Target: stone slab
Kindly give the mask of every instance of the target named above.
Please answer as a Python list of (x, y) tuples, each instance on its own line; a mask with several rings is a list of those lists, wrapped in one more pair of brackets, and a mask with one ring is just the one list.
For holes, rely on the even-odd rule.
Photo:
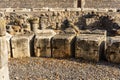
[(94, 61), (98, 62), (100, 59), (102, 52), (104, 52), (105, 43), (104, 45), (105, 40), (105, 36), (103, 35), (93, 34), (95, 35), (87, 34), (79, 34), (81, 35), (77, 35), (76, 39), (75, 48), (75, 57), (77, 58), (81, 58), (87, 60)]
[(114, 37), (108, 37), (107, 40), (107, 46), (106, 55), (105, 53), (106, 58), (109, 62), (118, 63), (120, 63), (120, 36), (116, 36)]
[(34, 46), (35, 56), (40, 57), (51, 57), (51, 52), (52, 54), (51, 49), (51, 40), (54, 35), (55, 34), (42, 34), (40, 33), (36, 35), (34, 42)]
[(52, 40), (52, 57), (55, 58), (69, 58), (74, 56), (74, 45), (75, 35), (73, 34), (58, 34), (54, 36)]
[(18, 58), (25, 57), (29, 57), (33, 55), (34, 46), (33, 45), (33, 40), (34, 34), (32, 33), (28, 34), (21, 34), (13, 36), (11, 40), (12, 50), (12, 54), (13, 58)]
[(99, 34), (97, 35), (102, 35), (106, 36), (107, 35), (107, 31), (105, 30), (80, 30), (80, 34), (92, 34), (90, 35), (94, 34), (92, 35), (97, 34), (95, 35)]

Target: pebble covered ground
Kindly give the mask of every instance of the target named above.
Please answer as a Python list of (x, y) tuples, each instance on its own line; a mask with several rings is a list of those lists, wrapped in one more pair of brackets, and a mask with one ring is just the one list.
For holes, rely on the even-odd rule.
[(77, 59), (60, 59), (42, 58), (25, 58), (21, 59), (10, 59), (9, 62), (9, 68), (10, 80), (120, 80), (120, 64), (115, 64), (103, 61), (99, 62), (100, 63), (95, 63), (81, 60)]

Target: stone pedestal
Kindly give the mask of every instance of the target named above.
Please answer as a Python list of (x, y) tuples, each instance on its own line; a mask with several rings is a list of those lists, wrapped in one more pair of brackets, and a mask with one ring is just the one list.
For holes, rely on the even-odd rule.
[(69, 58), (74, 56), (74, 47), (75, 35), (73, 34), (57, 34), (59, 35), (55, 35), (52, 40), (52, 57), (57, 58)]
[(105, 53), (106, 58), (109, 62), (120, 63), (120, 36), (117, 36), (113, 37), (108, 37), (107, 40), (107, 46), (106, 55)]
[(87, 34), (79, 34), (81, 35), (77, 35), (75, 46), (75, 57), (77, 58), (81, 58), (87, 60), (94, 61), (98, 62), (100, 59), (102, 52), (104, 52), (105, 42), (104, 44), (105, 40), (105, 36), (103, 35), (93, 34), (95, 35)]
[(53, 34), (39, 34), (41, 33), (37, 34), (36, 35), (34, 42), (34, 46), (35, 56), (40, 57), (51, 57), (51, 38), (55, 35)]
[(28, 34), (22, 34), (13, 36), (13, 38), (11, 40), (12, 50), (12, 54), (13, 58), (18, 58), (25, 57), (29, 57), (33, 55), (34, 46), (33, 45), (33, 40), (34, 34), (32, 33)]

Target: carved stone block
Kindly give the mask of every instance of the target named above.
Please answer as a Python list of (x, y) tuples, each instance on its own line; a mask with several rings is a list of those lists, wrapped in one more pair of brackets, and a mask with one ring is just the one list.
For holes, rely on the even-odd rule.
[(107, 40), (107, 46), (106, 55), (105, 53), (106, 58), (109, 62), (118, 63), (120, 63), (120, 36), (116, 36), (114, 37), (108, 37)]
[(35, 56), (40, 57), (51, 57), (51, 38), (55, 35), (53, 34), (37, 34), (34, 41), (34, 46)]
[(27, 57), (29, 57), (33, 55), (34, 46), (33, 45), (33, 38), (34, 34), (32, 33), (30, 34), (22, 34), (13, 36), (13, 38), (11, 40), (12, 48), (12, 52), (13, 58)]
[(103, 35), (99, 35), (93, 34), (95, 35), (87, 34), (79, 34), (81, 35), (77, 35), (77, 37), (75, 45), (75, 57), (78, 58), (82, 58), (86, 60), (94, 61), (98, 62), (100, 59), (102, 52), (104, 52), (105, 44), (105, 36)]
[(55, 58), (69, 58), (73, 56), (74, 54), (74, 41), (75, 35), (73, 34), (58, 34), (54, 36), (52, 40), (52, 56)]

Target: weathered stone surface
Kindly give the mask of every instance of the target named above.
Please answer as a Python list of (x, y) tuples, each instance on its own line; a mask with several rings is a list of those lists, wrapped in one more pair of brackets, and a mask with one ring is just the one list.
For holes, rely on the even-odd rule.
[(6, 65), (0, 69), (0, 80), (9, 80), (9, 74), (8, 65)]
[(6, 32), (6, 20), (2, 19), (0, 19), (0, 36), (5, 36)]
[(85, 9), (86, 8), (119, 8), (120, 1), (118, 0), (98, 0), (100, 1), (96, 0), (84, 0), (85, 4), (83, 5)]
[(120, 63), (120, 36), (117, 36), (113, 37), (108, 37), (107, 40), (107, 46), (106, 55), (105, 53), (106, 58), (109, 62)]
[(6, 41), (5, 36), (1, 37), (0, 38), (0, 68), (4, 67), (7, 63), (8, 65), (8, 56), (7, 45)]
[(38, 31), (37, 30), (41, 27), (39, 27), (39, 17), (33, 17), (35, 18), (31, 19), (31, 26), (32, 24), (31, 28), (34, 33)]
[(95, 34), (102, 35), (106, 36), (107, 35), (107, 31), (105, 30), (80, 30), (80, 34), (92, 34), (90, 35), (94, 34), (93, 35)]
[(34, 42), (34, 46), (35, 56), (40, 57), (51, 57), (51, 52), (52, 54), (51, 49), (51, 38), (55, 35), (50, 33), (46, 34), (40, 34), (40, 33), (36, 35)]
[(58, 34), (54, 36), (52, 40), (52, 57), (57, 58), (69, 58), (73, 56), (74, 56), (74, 41), (75, 35), (71, 34)]
[(92, 34), (94, 35), (88, 34), (79, 34), (81, 35), (77, 35), (77, 37), (75, 45), (75, 57), (78, 58), (82, 58), (86, 60), (97, 61), (97, 63), (100, 59), (102, 52), (104, 52), (104, 49), (103, 49), (105, 45), (104, 43), (105, 39), (105, 36), (104, 35)]
[(13, 38), (11, 40), (12, 48), (12, 52), (13, 58), (27, 57), (29, 57), (33, 55), (33, 49), (34, 51), (33, 44), (33, 38), (34, 34), (32, 33), (28, 34), (22, 34), (13, 36)]
[(15, 0), (9, 0), (11, 1), (7, 0), (1, 0), (0, 7), (3, 8), (45, 8), (43, 7), (49, 8), (47, 7), (54, 8), (65, 8), (72, 7), (70, 8), (77, 7), (77, 0), (60, 0), (62, 1), (56, 0), (46, 0), (48, 1), (44, 0), (33, 0), (35, 1), (31, 0), (19, 0), (21, 1)]

